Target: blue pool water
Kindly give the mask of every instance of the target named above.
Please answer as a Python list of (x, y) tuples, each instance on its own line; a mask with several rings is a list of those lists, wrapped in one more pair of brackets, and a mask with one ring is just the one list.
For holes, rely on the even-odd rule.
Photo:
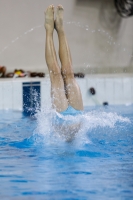
[(0, 200), (8, 199), (12, 200), (19, 199), (60, 199), (64, 200), (71, 199), (79, 199), (100, 200), (117, 199), (128, 200), (133, 199), (133, 106), (119, 106), (115, 107), (107, 107), (103, 108), (99, 107), (93, 108), (86, 108), (85, 112), (81, 116), (75, 117), (70, 116), (63, 119), (64, 123), (70, 120), (76, 122), (81, 121), (80, 131), (68, 142), (67, 137), (58, 133), (53, 127), (53, 119), (55, 116), (55, 112), (48, 109), (45, 109), (34, 117), (25, 117), (22, 112), (4, 111), (0, 111)]

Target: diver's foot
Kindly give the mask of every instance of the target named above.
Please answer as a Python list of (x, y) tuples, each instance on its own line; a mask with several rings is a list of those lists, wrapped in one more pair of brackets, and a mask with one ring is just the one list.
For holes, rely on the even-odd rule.
[(55, 29), (58, 31), (56, 32), (63, 30), (63, 14), (64, 10), (62, 5), (58, 5), (57, 8), (56, 15), (55, 24), (54, 22)]
[(53, 32), (54, 28), (54, 5), (50, 5), (47, 9), (45, 13), (45, 27), (47, 31), (49, 31)]

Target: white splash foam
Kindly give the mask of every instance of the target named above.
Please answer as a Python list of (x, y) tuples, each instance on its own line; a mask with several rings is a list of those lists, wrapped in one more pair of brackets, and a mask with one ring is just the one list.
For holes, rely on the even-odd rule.
[(107, 126), (111, 128), (113, 128), (117, 122), (122, 122), (122, 123), (126, 122), (128, 123), (131, 121), (128, 118), (124, 117), (121, 116), (116, 113), (108, 112), (110, 113), (98, 111), (91, 111), (93, 112), (89, 112), (83, 115), (84, 125), (87, 125), (88, 129), (93, 128), (95, 128), (99, 126), (102, 127), (107, 127)]
[[(79, 143), (90, 143), (90, 141), (86, 133), (91, 130), (99, 127), (103, 128), (105, 127), (114, 128), (117, 122), (122, 123), (130, 123), (130, 121), (128, 118), (124, 117), (121, 116), (116, 113), (110, 112), (109, 113), (102, 111), (96, 111), (86, 112), (81, 115), (74, 116), (68, 115), (64, 116), (58, 113), (53, 109), (49, 107), (44, 107), (41, 112), (38, 112), (36, 116), (37, 118), (37, 127), (34, 133), (43, 136), (45, 143), (61, 142), (66, 141), (68, 142), (75, 141)], [(72, 125), (77, 125), (72, 127), (71, 128)]]

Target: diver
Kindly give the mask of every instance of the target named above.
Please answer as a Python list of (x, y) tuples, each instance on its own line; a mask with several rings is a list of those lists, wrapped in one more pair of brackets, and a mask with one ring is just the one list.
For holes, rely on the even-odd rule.
[[(83, 109), (83, 103), (80, 89), (74, 77), (74, 75), (72, 67), (72, 60), (70, 51), (66, 37), (63, 25), (63, 14), (64, 10), (62, 6), (60, 5), (57, 6), (56, 14), (56, 18), (54, 21), (54, 6), (50, 5), (47, 9), (45, 13), (45, 23), (46, 35), (45, 54), (46, 62), (48, 67), (51, 83), (51, 91), (52, 107), (59, 113), (64, 115), (68, 113), (68, 115), (81, 113)], [(61, 67), (59, 66), (56, 55), (53, 39), (53, 34), (54, 28), (57, 32), (59, 43), (59, 56), (61, 64)]]

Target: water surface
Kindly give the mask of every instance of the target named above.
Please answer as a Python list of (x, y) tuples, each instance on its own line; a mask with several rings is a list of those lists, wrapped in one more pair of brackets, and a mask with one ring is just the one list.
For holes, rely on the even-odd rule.
[(115, 107), (107, 107), (103, 108), (99, 107), (88, 107), (82, 116), (76, 117), (72, 117), (71, 120), (81, 120), (82, 124), (81, 128), (74, 138), (71, 142), (66, 142), (64, 137), (55, 132), (52, 132), (52, 123), (53, 111), (46, 109), (38, 113), (36, 117), (25, 117), (22, 112), (8, 111), (0, 111), (0, 183), (1, 181), (0, 195), (1, 199), (41, 199), (100, 199), (104, 200), (111, 199), (133, 199), (133, 115), (133, 106), (119, 106)]

